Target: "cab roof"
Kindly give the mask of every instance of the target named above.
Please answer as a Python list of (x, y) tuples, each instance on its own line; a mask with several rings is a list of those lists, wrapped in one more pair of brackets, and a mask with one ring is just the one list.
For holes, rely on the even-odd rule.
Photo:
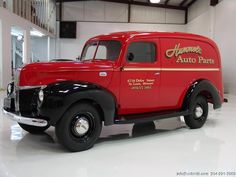
[(214, 42), (210, 40), (210, 39), (203, 36), (189, 33), (177, 32), (158, 32), (132, 31), (123, 31), (121, 32), (117, 32), (104, 35), (99, 35), (92, 38), (89, 40), (99, 40), (114, 39), (123, 40), (125, 41), (132, 38), (138, 39), (139, 38), (145, 38), (149, 37), (153, 38), (158, 37), (171, 37), (186, 38), (190, 39), (197, 40), (205, 41), (210, 43)]

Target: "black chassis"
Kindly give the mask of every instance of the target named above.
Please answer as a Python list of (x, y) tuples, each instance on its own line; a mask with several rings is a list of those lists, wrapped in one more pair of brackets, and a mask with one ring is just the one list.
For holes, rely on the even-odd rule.
[(39, 107), (39, 111), (40, 115), (49, 117), (50, 123), (51, 125), (55, 125), (60, 119), (67, 109), (72, 105), (82, 101), (88, 101), (92, 103), (99, 111), (102, 116), (104, 121), (104, 125), (120, 124), (125, 123), (134, 123), (173, 117), (191, 114), (190, 107), (191, 101), (196, 99), (196, 97), (200, 94), (206, 97), (208, 101), (213, 104), (214, 109), (220, 108), (222, 103), (218, 92), (214, 85), (210, 81), (206, 80), (198, 80), (191, 85), (188, 90), (184, 100), (183, 105), (181, 110), (174, 110), (152, 113), (137, 114), (117, 117), (116, 113), (117, 107), (117, 103), (114, 95), (107, 90), (97, 85), (90, 83), (74, 81), (67, 81), (50, 85), (44, 89), (45, 95), (45, 99)]
[[(16, 95), (18, 95), (19, 99), (19, 108), (18, 112), (23, 116), (28, 117), (33, 117), (40, 118), (44, 119), (48, 121), (50, 125), (55, 126), (56, 124), (67, 110), (73, 105), (79, 102), (89, 102), (98, 109), (99, 112), (105, 125), (132, 123), (149, 121), (183, 115), (187, 115), (191, 113), (189, 110), (189, 106), (194, 99), (200, 94), (204, 95), (213, 105), (214, 109), (221, 108), (221, 100), (218, 92), (214, 85), (209, 82), (211, 81), (203, 80), (198, 80), (191, 85), (188, 90), (184, 100), (183, 105), (181, 110), (173, 110), (161, 112), (148, 113), (133, 115), (125, 115), (118, 118), (116, 113), (117, 107), (117, 101), (114, 95), (107, 90), (95, 84), (86, 82), (78, 81), (66, 81), (55, 83), (49, 84), (47, 87), (43, 88), (44, 96), (43, 102), (38, 101), (38, 93), (41, 87), (32, 89), (20, 90), (16, 91)], [(8, 99), (14, 100), (11, 94)]]

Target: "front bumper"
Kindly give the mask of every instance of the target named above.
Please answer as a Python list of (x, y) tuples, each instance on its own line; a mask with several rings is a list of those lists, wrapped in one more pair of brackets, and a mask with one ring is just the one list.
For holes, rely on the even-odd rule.
[(43, 119), (33, 118), (29, 117), (25, 117), (20, 115), (16, 113), (17, 111), (15, 109), (15, 98), (13, 97), (8, 97), (4, 99), (4, 104), (3, 113), (10, 119), (22, 124), (24, 124), (32, 126), (40, 127), (44, 127), (48, 125), (48, 121), (47, 121)]
[(3, 113), (9, 118), (12, 120), (13, 120), (19, 123), (28, 125), (40, 127), (44, 127), (48, 125), (48, 121), (44, 120), (45, 119), (40, 119), (25, 117), (21, 116), (11, 112), (9, 112), (4, 109), (3, 108)]
[[(43, 127), (47, 126), (49, 124), (48, 121), (37, 116), (37, 114), (34, 114), (33, 110), (35, 110), (34, 106), (36, 101), (35, 101), (34, 97), (35, 93), (35, 88), (33, 89), (22, 90), (21, 94), (19, 90), (16, 91), (14, 88), (14, 83), (10, 83), (11, 89), (9, 89), (8, 93), (6, 98), (4, 98), (3, 112), (6, 116), (8, 118), (22, 124), (31, 125), (29, 126)], [(19, 105), (19, 95), (21, 98), (21, 102)]]

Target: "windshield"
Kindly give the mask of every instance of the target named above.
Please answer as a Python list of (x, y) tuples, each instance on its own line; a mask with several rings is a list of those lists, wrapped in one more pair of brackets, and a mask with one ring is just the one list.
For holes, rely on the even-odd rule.
[(111, 40), (103, 40), (101, 41), (93, 42), (86, 45), (83, 51), (81, 59), (82, 61), (87, 60), (97, 59), (102, 60), (108, 60), (115, 61), (119, 56), (121, 48), (121, 44), (119, 41)]

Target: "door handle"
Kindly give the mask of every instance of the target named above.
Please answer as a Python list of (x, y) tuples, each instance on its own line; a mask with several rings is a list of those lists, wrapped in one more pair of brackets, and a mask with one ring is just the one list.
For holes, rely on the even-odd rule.
[(157, 72), (153, 75), (157, 76), (160, 75), (160, 72)]
[(99, 72), (99, 76), (102, 77), (106, 77), (107, 76), (107, 72)]

